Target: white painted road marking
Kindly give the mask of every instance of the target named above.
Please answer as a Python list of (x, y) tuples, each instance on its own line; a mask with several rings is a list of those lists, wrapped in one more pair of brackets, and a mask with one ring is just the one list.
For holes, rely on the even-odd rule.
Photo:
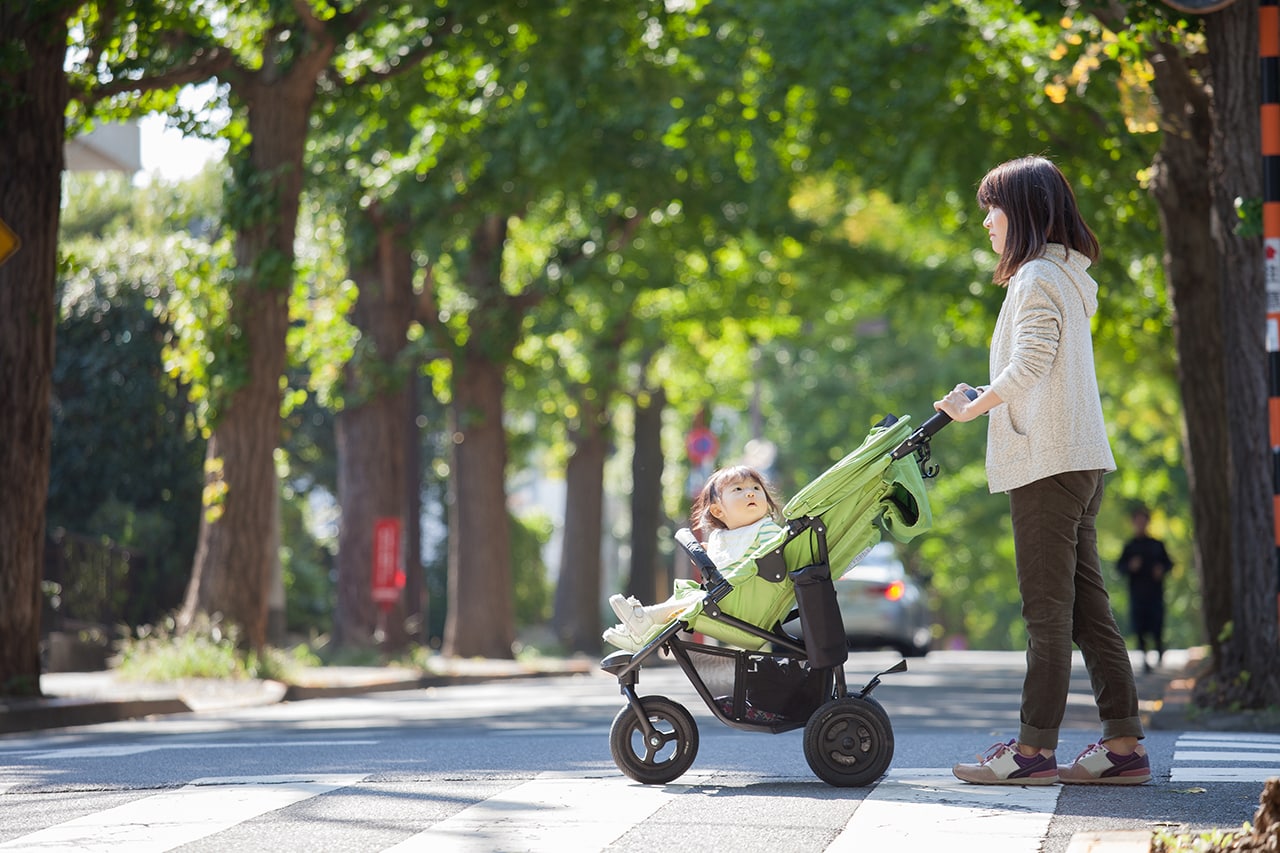
[(119, 757), (164, 750), (239, 749), (255, 749), (293, 747), (319, 747), (369, 745), (378, 744), (378, 740), (323, 740), (281, 741), (277, 740), (209, 743), (158, 742), (61, 748), (52, 750), (0, 752), (0, 756), (15, 756), (38, 759), (86, 759)]
[[(581, 853), (601, 850), (680, 795), (680, 789), (697, 784), (697, 774), (689, 773), (667, 786), (642, 785), (620, 776), (585, 778), (550, 772), (469, 807), (390, 848), (386, 853), (399, 851), (447, 850), (451, 853), (504, 853), (508, 851), (546, 851), (553, 853), (571, 850)], [(540, 815), (535, 824), (527, 820), (530, 813)]]
[(860, 853), (879, 850), (917, 850), (980, 851), (984, 853), (1032, 853), (1039, 850), (1054, 814), (1061, 787), (1057, 785), (1041, 786), (988, 786), (967, 784), (955, 778), (949, 769), (892, 769), (860, 806), (826, 853)]
[(1180, 736), (1175, 744), (1174, 763), (1169, 780), (1174, 783), (1205, 782), (1226, 782), (1257, 783), (1280, 775), (1280, 735), (1242, 732), (1238, 733), (1188, 733)]
[(43, 853), (108, 853), (125, 850), (135, 853), (160, 853), (214, 834), (261, 815), (342, 787), (356, 784), (367, 777), (362, 775), (297, 775), (281, 776), (232, 777), (197, 779), (183, 788), (165, 792), (59, 824), (0, 844), (0, 850), (39, 851)]

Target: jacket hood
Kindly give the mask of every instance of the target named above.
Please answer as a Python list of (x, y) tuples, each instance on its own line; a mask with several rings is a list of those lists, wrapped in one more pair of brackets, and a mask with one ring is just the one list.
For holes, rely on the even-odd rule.
[(1051, 243), (1046, 246), (1043, 256), (1062, 268), (1080, 296), (1086, 315), (1091, 318), (1098, 310), (1098, 285), (1088, 273), (1091, 262), (1087, 256), (1078, 251), (1069, 251), (1061, 244)]

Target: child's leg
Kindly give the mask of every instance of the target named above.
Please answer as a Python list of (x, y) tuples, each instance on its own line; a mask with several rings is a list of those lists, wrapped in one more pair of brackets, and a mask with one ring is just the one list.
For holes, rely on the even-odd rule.
[(663, 602), (646, 606), (640, 604), (634, 597), (626, 598), (620, 595), (615, 595), (610, 598), (610, 604), (621, 621), (631, 633), (638, 637), (644, 637), (656, 626), (666, 624), (692, 603), (687, 595), (681, 596), (674, 596)]

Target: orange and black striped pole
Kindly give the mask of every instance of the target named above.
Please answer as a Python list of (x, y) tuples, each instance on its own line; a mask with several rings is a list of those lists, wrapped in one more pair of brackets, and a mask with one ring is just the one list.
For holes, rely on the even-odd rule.
[(1263, 211), (1264, 260), (1267, 297), (1266, 334), (1269, 370), (1269, 397), (1268, 404), (1273, 465), (1273, 507), (1277, 561), (1277, 611), (1280, 616), (1280, 4), (1280, 0), (1259, 0), (1259, 39), (1261, 82), (1261, 145), (1264, 185)]

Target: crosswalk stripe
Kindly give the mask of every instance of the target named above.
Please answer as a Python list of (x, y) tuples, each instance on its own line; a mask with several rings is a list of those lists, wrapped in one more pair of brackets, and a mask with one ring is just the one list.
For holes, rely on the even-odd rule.
[[(600, 851), (634, 826), (643, 822), (679, 794), (679, 789), (698, 784), (694, 774), (685, 774), (675, 783), (665, 786), (642, 785), (617, 776), (586, 778), (550, 772), (469, 807), (388, 849), (385, 853), (430, 850), (447, 850), (451, 853), (500, 853), (504, 851)], [(533, 827), (526, 817), (532, 812), (546, 816), (554, 814), (554, 820), (541, 820)]]
[(1280, 747), (1280, 734), (1276, 734), (1245, 732), (1236, 733), (1224, 732), (1188, 732), (1178, 738), (1178, 743), (1189, 742), (1210, 742), (1247, 743), (1253, 745), (1266, 745)]
[(340, 775), (317, 775), (232, 777), (197, 779), (180, 789), (168, 791), (62, 823), (0, 844), (0, 850), (39, 851), (43, 853), (107, 853), (126, 849), (134, 853), (159, 853), (214, 834), (261, 815), (339, 788), (356, 784), (367, 777), (363, 775)]
[(1280, 735), (1245, 732), (1236, 733), (1220, 732), (1190, 732), (1179, 736), (1176, 742), (1170, 780), (1174, 783), (1222, 782), (1255, 783), (1280, 775)]
[(1209, 751), (1180, 750), (1175, 750), (1174, 761), (1212, 761), (1235, 762), (1256, 762), (1265, 761), (1280, 762), (1280, 751), (1251, 750), (1247, 751), (1225, 751), (1221, 750)]
[(1170, 781), (1175, 783), (1196, 782), (1264, 782), (1271, 777), (1280, 777), (1280, 768), (1272, 767), (1176, 767), (1171, 771)]
[(1029, 853), (1039, 850), (1055, 811), (1061, 786), (994, 786), (972, 785), (959, 781), (946, 769), (893, 769), (866, 798), (825, 853), (852, 853), (871, 850), (918, 850), (981, 851), (985, 853)]

